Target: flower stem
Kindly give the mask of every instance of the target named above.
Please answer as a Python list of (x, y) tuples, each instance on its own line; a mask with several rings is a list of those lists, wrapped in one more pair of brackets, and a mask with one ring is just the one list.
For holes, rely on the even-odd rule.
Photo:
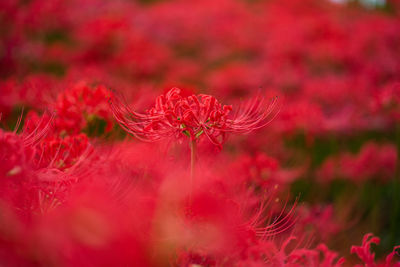
[(196, 140), (191, 140), (190, 146), (191, 154), (191, 160), (190, 171), (191, 179), (193, 180), (195, 169), (196, 160), (197, 148)]
[(190, 203), (191, 201), (193, 188), (193, 184), (195, 172), (196, 158), (197, 150), (197, 146), (196, 141), (194, 138), (190, 143), (191, 156), (190, 171), (190, 182), (189, 187), (190, 185), (189, 191), (190, 193), (189, 198)]
[(197, 147), (196, 140), (194, 139), (190, 141), (190, 178), (192, 183), (194, 175), (195, 170), (196, 162)]

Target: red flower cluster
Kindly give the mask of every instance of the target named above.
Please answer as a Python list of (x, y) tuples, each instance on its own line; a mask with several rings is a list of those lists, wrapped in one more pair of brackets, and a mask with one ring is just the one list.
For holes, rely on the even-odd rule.
[[(359, 258), (363, 261), (365, 265), (363, 266), (378, 267), (396, 267), (400, 266), (400, 262), (393, 263), (393, 258), (395, 257), (396, 251), (396, 250), (400, 249), (400, 246), (398, 246), (394, 247), (392, 252), (388, 254), (385, 260), (385, 262), (381, 263), (376, 263), (375, 260), (375, 254), (371, 252), (371, 244), (379, 244), (380, 242), (380, 238), (374, 236), (373, 234), (369, 233), (364, 236), (361, 246), (352, 246), (351, 251), (353, 253), (357, 254)], [(364, 265), (356, 265), (356, 267), (361, 267)]]
[(55, 109), (58, 115), (55, 122), (57, 131), (65, 131), (69, 133), (78, 133), (84, 129), (90, 122), (96, 118), (103, 119), (106, 123), (105, 131), (110, 131), (112, 126), (111, 119), (107, 106), (106, 99), (108, 92), (104, 86), (96, 86), (92, 88), (85, 82), (80, 82), (75, 84), (70, 88), (59, 94), (58, 98), (56, 102)]
[(338, 178), (351, 180), (358, 183), (370, 180), (388, 181), (388, 180), (392, 179), (396, 171), (396, 164), (398, 155), (394, 146), (389, 144), (379, 146), (374, 143), (366, 143), (357, 155), (353, 155), (349, 153), (344, 153), (338, 156), (327, 159), (323, 164), (318, 172), (319, 180), (327, 182)]
[(180, 89), (174, 87), (164, 95), (159, 96), (156, 100), (155, 106), (143, 114), (133, 111), (114, 96), (109, 102), (115, 118), (118, 122), (125, 130), (139, 139), (145, 141), (156, 141), (171, 137), (181, 138), (184, 134), (192, 140), (196, 140), (204, 134), (214, 145), (221, 146), (225, 139), (225, 135), (229, 132), (240, 133), (248, 133), (264, 126), (270, 122), (271, 118), (275, 116), (274, 110), (277, 105), (275, 98), (270, 105), (266, 105), (263, 99), (257, 98), (243, 106), (232, 118), (228, 116), (232, 109), (232, 106), (222, 105), (213, 96), (201, 94), (184, 97), (180, 94)]

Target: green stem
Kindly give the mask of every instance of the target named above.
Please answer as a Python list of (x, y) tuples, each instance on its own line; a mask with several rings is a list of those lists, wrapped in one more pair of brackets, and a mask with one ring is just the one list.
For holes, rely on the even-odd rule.
[(194, 139), (190, 141), (191, 158), (190, 169), (190, 182), (189, 187), (190, 185), (189, 192), (189, 202), (190, 204), (192, 199), (193, 185), (195, 173), (196, 157), (197, 151), (197, 147), (196, 140)]
[(190, 169), (191, 183), (191, 187), (193, 181), (195, 170), (196, 161), (197, 147), (196, 140), (194, 139), (195, 140), (191, 140), (190, 146), (191, 154), (191, 162)]

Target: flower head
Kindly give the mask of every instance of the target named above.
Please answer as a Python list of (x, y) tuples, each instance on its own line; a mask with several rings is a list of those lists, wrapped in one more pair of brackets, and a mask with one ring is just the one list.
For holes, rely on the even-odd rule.
[[(364, 235), (363, 239), (362, 244), (361, 246), (352, 246), (351, 249), (351, 253), (355, 254), (364, 262), (365, 266), (378, 267), (378, 266), (387, 267), (398, 267), (400, 266), (400, 262), (393, 263), (392, 261), (396, 254), (398, 255), (396, 251), (400, 248), (400, 246), (396, 246), (394, 247), (392, 252), (387, 255), (384, 263), (377, 264), (375, 261), (375, 253), (371, 252), (371, 244), (373, 244), (378, 245), (380, 242), (380, 238), (375, 236), (371, 233), (369, 233)], [(357, 267), (363, 265), (356, 265)]]
[(240, 108), (232, 115), (232, 105), (222, 105), (214, 96), (202, 94), (185, 97), (180, 94), (180, 89), (176, 88), (172, 88), (164, 95), (157, 97), (155, 105), (143, 114), (131, 110), (128, 105), (123, 103), (120, 98), (113, 95), (109, 100), (110, 106), (115, 118), (122, 127), (129, 133), (143, 141), (157, 141), (174, 136), (178, 138), (186, 136), (192, 140), (196, 140), (202, 136), (206, 136), (214, 145), (221, 146), (228, 132), (241, 133), (248, 133), (254, 130), (262, 127), (269, 123), (276, 114), (275, 110), (278, 104), (275, 97), (270, 104), (266, 104), (263, 98), (258, 97), (247, 103)]

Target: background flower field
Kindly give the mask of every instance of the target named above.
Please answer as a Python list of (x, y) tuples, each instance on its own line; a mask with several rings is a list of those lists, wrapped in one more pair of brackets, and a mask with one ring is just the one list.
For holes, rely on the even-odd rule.
[(396, 0), (366, 4), (362, 1), (297, 0), (173, 0), (112, 1), (92, 0), (0, 0), (0, 266), (355, 266), (400, 266), (396, 249), (400, 242), (400, 3)]

